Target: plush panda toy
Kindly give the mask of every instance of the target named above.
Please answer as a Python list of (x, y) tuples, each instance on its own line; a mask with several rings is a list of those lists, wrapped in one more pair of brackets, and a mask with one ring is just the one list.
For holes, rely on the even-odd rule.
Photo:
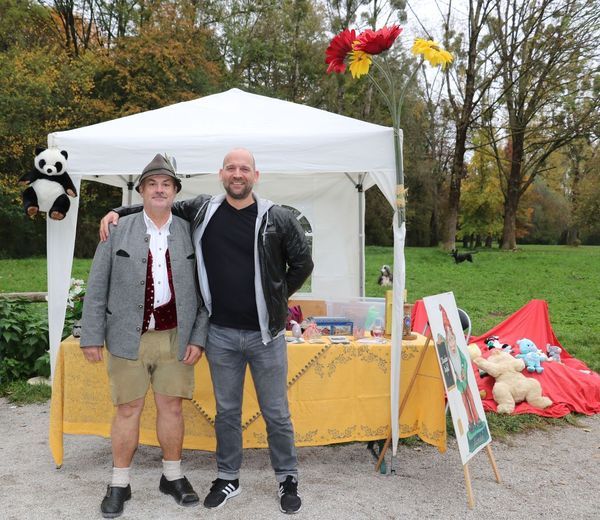
[(28, 216), (33, 217), (40, 211), (46, 212), (50, 218), (57, 220), (63, 220), (70, 207), (70, 201), (67, 195), (77, 197), (77, 191), (70, 177), (66, 171), (68, 154), (66, 151), (55, 148), (47, 148), (38, 147), (34, 161), (35, 168), (20, 178), (19, 182), (29, 184), (23, 193), (23, 205)]

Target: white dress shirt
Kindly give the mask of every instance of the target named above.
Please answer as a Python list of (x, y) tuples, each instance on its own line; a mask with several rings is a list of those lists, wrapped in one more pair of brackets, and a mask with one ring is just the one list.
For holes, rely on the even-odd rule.
[[(171, 298), (171, 292), (168, 280), (168, 272), (166, 262), (166, 254), (168, 247), (168, 237), (170, 233), (169, 229), (172, 221), (172, 213), (168, 220), (162, 227), (158, 228), (144, 210), (143, 214), (147, 229), (147, 232), (150, 236), (149, 246), (152, 257), (152, 274), (154, 290), (154, 303), (153, 307), (156, 308), (169, 302)], [(154, 313), (152, 313), (150, 319), (148, 329), (152, 331), (155, 327), (155, 322)]]

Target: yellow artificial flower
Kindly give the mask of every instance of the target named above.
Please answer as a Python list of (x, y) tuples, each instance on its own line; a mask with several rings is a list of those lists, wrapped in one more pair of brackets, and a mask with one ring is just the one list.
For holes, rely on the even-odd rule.
[(447, 64), (453, 62), (453, 56), (447, 51), (442, 48), (437, 42), (430, 40), (425, 40), (420, 38), (416, 38), (411, 52), (415, 55), (421, 55), (433, 66), (437, 66), (441, 65), (444, 69)]
[(372, 62), (371, 55), (365, 52), (361, 51), (353, 50), (350, 54), (349, 68), (353, 78), (359, 78), (369, 72), (370, 66)]

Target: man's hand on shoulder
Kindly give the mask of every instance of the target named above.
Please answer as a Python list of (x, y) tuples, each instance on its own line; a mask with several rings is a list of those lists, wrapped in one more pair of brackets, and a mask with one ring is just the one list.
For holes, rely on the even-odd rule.
[(186, 351), (183, 359), (183, 363), (187, 365), (194, 365), (201, 359), (204, 349), (204, 348), (196, 345), (188, 344), (186, 348)]
[(102, 354), (103, 346), (91, 346), (89, 347), (82, 347), (81, 349), (86, 360), (92, 363), (102, 362), (103, 358), (103, 352)]
[(102, 242), (104, 242), (108, 239), (110, 231), (109, 230), (109, 224), (117, 225), (119, 220), (119, 214), (113, 211), (109, 211), (102, 219), (100, 223), (99, 233), (99, 237)]

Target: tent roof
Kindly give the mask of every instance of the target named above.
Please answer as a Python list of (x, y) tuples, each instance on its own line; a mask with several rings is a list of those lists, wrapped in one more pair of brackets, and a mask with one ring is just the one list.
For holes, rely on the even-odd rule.
[(246, 147), (254, 152), (260, 172), (286, 173), (311, 172), (378, 172), (390, 175), (394, 170), (393, 129), (369, 123), (306, 106), (232, 89), (225, 92), (77, 129), (49, 134), (49, 144), (69, 151), (69, 173), (85, 175), (111, 175), (138, 174), (157, 151), (176, 157), (179, 174), (216, 173), (226, 152), (235, 147)]

